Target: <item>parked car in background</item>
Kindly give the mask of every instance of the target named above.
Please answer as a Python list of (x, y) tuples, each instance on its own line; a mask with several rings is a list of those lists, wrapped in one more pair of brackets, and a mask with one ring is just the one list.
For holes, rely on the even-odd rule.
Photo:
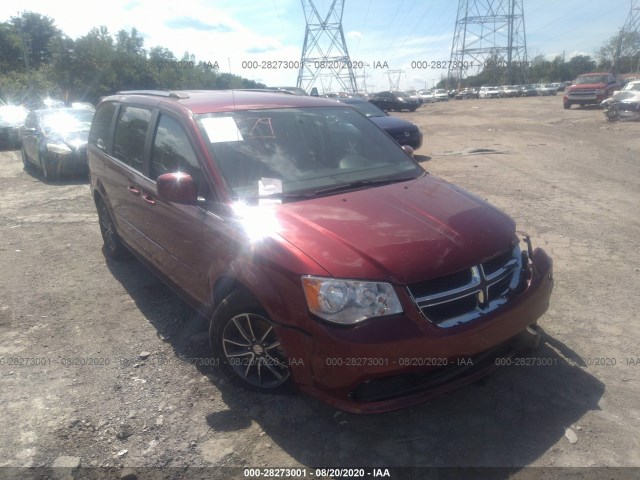
[(20, 145), (20, 139), (19, 132), (20, 128), (23, 124), (28, 112), (24, 107), (15, 105), (5, 105), (3, 101), (3, 105), (0, 108), (0, 148), (8, 148), (17, 149)]
[(340, 98), (339, 102), (349, 105), (364, 115), (385, 131), (400, 145), (407, 145), (415, 149), (421, 148), (423, 141), (423, 135), (419, 128), (414, 124), (401, 118), (389, 115), (371, 103), (363, 99), (351, 98)]
[(572, 105), (576, 104), (581, 106), (590, 105), (600, 105), (601, 102), (612, 95), (614, 91), (619, 90), (622, 86), (613, 74), (609, 73), (589, 73), (578, 76), (573, 85), (566, 89), (563, 99), (563, 108), (570, 109)]
[(424, 103), (422, 98), (418, 93), (418, 92), (414, 90), (415, 91), (409, 91), (405, 92), (411, 99), (418, 103), (419, 106), (423, 104)]
[(376, 94), (370, 97), (369, 101), (381, 109), (387, 111), (400, 111), (405, 110), (414, 111), (420, 106), (416, 100), (410, 98), (406, 93), (397, 91), (384, 91)]
[(637, 92), (635, 91), (640, 91), (640, 80), (633, 80), (635, 81), (630, 81), (627, 83), (625, 85), (621, 90), (617, 91), (614, 92), (614, 94), (619, 92), (620, 91), (624, 92), (628, 91)]
[(460, 91), (453, 98), (457, 100), (466, 99), (479, 98), (477, 89), (472, 88), (465, 88)]
[(538, 96), (539, 94), (538, 90), (533, 85), (529, 84), (521, 86), (521, 96), (525, 97), (534, 96)]
[[(234, 384), (262, 392), (277, 392), (292, 384), (339, 409), (357, 413), (376, 413), (409, 406), (473, 381), (541, 339), (536, 320), (547, 310), (553, 285), (552, 260), (542, 249), (533, 250), (529, 237), (516, 231), (515, 221), (485, 201), (428, 173), (373, 123), (351, 107), (329, 99), (248, 91), (122, 92), (99, 103), (89, 137), (90, 182), (106, 254), (117, 258), (132, 251), (210, 321), (209, 336), (215, 363)], [(412, 361), (429, 357), (435, 362)]]
[(447, 101), (449, 100), (449, 96), (447, 90), (443, 89), (435, 89), (433, 92), (436, 101)]
[(436, 101), (433, 91), (429, 90), (418, 90), (418, 94), (422, 100), (422, 103), (432, 103)]
[(551, 84), (540, 84), (537, 89), (539, 94), (539, 95), (544, 96), (556, 95), (558, 90), (557, 91), (557, 87)]
[(25, 168), (38, 167), (46, 180), (53, 180), (64, 174), (84, 174), (88, 172), (86, 151), (88, 136), (94, 112), (88, 109), (66, 108), (55, 108), (32, 111), (28, 114), (20, 131), (22, 158)]
[(500, 95), (500, 91), (498, 87), (494, 86), (484, 86), (480, 88), (479, 93), (479, 98), (498, 98)]
[(517, 97), (521, 95), (521, 91), (519, 86), (515, 85), (508, 85), (500, 87), (500, 97), (504, 98), (511, 97)]

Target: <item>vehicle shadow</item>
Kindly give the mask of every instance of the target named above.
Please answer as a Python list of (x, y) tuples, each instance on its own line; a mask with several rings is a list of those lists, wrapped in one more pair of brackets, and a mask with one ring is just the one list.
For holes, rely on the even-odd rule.
[[(531, 357), (552, 365), (504, 367), (485, 379), (412, 408), (380, 415), (357, 415), (339, 412), (301, 394), (293, 398), (255, 397), (257, 407), (247, 409), (236, 388), (227, 384), (217, 385), (231, 412), (248, 415), (248, 423), (255, 420), (274, 443), (303, 465), (338, 467), (513, 467), (504, 471), (492, 471), (492, 478), (509, 478), (517, 468), (529, 465), (562, 440), (570, 444), (564, 436), (566, 429), (572, 426), (589, 411), (599, 409), (598, 403), (604, 392), (604, 385), (577, 365), (577, 354), (558, 341), (547, 337), (541, 348)], [(209, 425), (215, 429), (218, 423), (208, 417)]]
[[(572, 427), (589, 411), (597, 409), (606, 386), (582, 367), (580, 356), (561, 342), (545, 334), (540, 348), (531, 356), (527, 366), (504, 366), (480, 381), (411, 408), (379, 415), (358, 415), (341, 412), (313, 398), (301, 393), (275, 395), (254, 393), (235, 386), (225, 379), (214, 365), (195, 365), (219, 390), (226, 409), (213, 409), (204, 418), (213, 432), (238, 432), (250, 428), (255, 423), (266, 433), (258, 442), (273, 442), (299, 464), (316, 467), (509, 467), (502, 470), (492, 470), (492, 478), (508, 478), (521, 468), (532, 463), (560, 441), (570, 442), (564, 436), (567, 428)], [(169, 343), (178, 357), (210, 359), (208, 341), (208, 321), (192, 309), (159, 280), (150, 275), (146, 267), (136, 260), (116, 262), (108, 259), (107, 264), (114, 277), (123, 285), (140, 310), (156, 329), (159, 336)]]
[(31, 165), (27, 167), (22, 166), (24, 171), (33, 178), (38, 180), (46, 184), (51, 185), (85, 185), (89, 183), (89, 177), (87, 173), (71, 173), (58, 176), (53, 179), (44, 178), (42, 171), (38, 169), (35, 165)]

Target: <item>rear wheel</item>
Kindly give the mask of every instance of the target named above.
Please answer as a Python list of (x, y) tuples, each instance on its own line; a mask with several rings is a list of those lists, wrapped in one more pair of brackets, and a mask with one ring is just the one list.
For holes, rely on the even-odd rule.
[(272, 393), (281, 393), (290, 389), (291, 383), (288, 362), (281, 347), (279, 338), (267, 313), (253, 296), (243, 290), (236, 290), (226, 297), (214, 312), (209, 332), (212, 351), (225, 375), (235, 384), (251, 390)]
[(103, 199), (97, 201), (97, 208), (100, 228), (106, 252), (109, 257), (117, 260), (125, 258), (129, 256), (129, 252), (122, 242), (116, 230), (110, 213)]

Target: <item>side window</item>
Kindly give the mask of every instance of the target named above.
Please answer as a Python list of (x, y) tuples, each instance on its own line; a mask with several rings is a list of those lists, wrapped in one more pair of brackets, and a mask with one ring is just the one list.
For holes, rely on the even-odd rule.
[(114, 145), (113, 153), (114, 157), (129, 165), (140, 172), (143, 167), (145, 139), (151, 116), (151, 111), (147, 109), (137, 107), (123, 106), (120, 111), (119, 117), (116, 126)]
[(25, 128), (36, 128), (37, 126), (36, 114), (34, 112), (30, 113), (29, 113), (26, 119), (24, 124)]
[(95, 146), (101, 150), (106, 151), (109, 141), (110, 128), (116, 107), (116, 103), (107, 103), (100, 106), (100, 107), (95, 114), (93, 119), (89, 136), (89, 144)]
[(154, 181), (159, 176), (166, 173), (183, 172), (189, 174), (194, 180), (198, 188), (198, 195), (207, 197), (209, 192), (208, 185), (191, 144), (189, 138), (179, 122), (169, 116), (162, 114), (157, 128), (153, 145), (149, 176)]

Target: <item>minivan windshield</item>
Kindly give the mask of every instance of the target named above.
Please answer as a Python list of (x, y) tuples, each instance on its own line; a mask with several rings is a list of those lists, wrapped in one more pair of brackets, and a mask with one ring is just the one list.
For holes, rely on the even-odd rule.
[(422, 176), (425, 171), (390, 138), (382, 133), (376, 125), (349, 106), (324, 107), (260, 109), (197, 115), (197, 121), (232, 198), (241, 199), (263, 196), (260, 185), (270, 184), (270, 195), (308, 196), (339, 193), (342, 186), (347, 190), (352, 186), (359, 188), (384, 182), (404, 181)]

